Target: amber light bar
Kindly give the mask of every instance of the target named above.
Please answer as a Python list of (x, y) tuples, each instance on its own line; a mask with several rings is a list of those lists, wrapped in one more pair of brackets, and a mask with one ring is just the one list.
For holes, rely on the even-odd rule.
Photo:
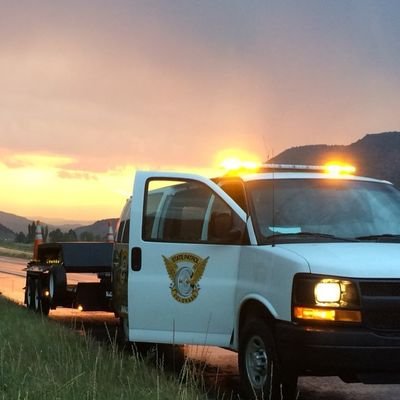
[(304, 320), (324, 321), (347, 322), (353, 322), (360, 323), (362, 320), (360, 311), (349, 310), (331, 309), (322, 308), (300, 307), (296, 306), (294, 309), (294, 318)]
[(354, 166), (342, 164), (331, 163), (323, 165), (308, 165), (286, 164), (267, 164), (269, 163), (260, 165), (260, 170), (264, 172), (274, 171), (281, 172), (320, 172), (327, 173), (333, 175), (350, 174), (354, 174), (356, 170)]

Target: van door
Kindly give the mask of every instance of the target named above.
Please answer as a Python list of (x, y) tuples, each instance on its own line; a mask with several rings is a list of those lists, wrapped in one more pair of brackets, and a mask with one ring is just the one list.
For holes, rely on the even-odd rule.
[(243, 210), (213, 182), (198, 176), (186, 174), (167, 174), (159, 175), (141, 172), (136, 175), (131, 213), (130, 248), (130, 269), (128, 279), (129, 339), (133, 341), (176, 343), (209, 344), (221, 346), (229, 346), (233, 333), (235, 310), (235, 296), (241, 248), (246, 241), (246, 216)]

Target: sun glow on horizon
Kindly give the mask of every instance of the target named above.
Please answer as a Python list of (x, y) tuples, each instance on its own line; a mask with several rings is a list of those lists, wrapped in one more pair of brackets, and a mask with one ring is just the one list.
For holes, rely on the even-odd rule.
[(253, 166), (258, 164), (257, 158), (241, 150), (230, 149), (219, 152), (211, 166), (198, 167), (178, 165), (161, 166), (155, 167), (150, 164), (141, 166), (133, 165), (124, 165), (100, 172), (74, 169), (75, 159), (68, 157), (51, 154), (18, 153), (4, 156), (0, 162), (0, 173), (4, 190), (0, 191), (0, 210), (23, 216), (38, 216), (76, 220), (94, 220), (112, 217), (118, 217), (123, 206), (132, 193), (135, 170), (183, 172), (210, 177), (215, 177), (227, 172), (222, 160), (249, 160), (246, 165)]
[(122, 205), (131, 192), (133, 175), (132, 168), (126, 168), (103, 172), (93, 172), (69, 170), (67, 166), (75, 160), (67, 157), (51, 155), (15, 154), (0, 162), (0, 170), (3, 188), (7, 189), (0, 192), (0, 210), (23, 216), (40, 215), (50, 218), (55, 218), (93, 220), (111, 217), (118, 217)]
[(220, 171), (222, 170), (225, 174), (227, 170), (228, 171), (237, 171), (242, 169), (249, 170), (254, 170), (258, 168), (262, 163), (258, 155), (253, 154), (241, 149), (227, 149), (218, 153), (216, 157), (216, 163)]

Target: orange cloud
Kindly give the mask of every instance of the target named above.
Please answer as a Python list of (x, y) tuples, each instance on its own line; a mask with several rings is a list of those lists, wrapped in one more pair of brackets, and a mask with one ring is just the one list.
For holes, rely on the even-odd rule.
[(96, 175), (88, 173), (89, 172), (81, 172), (65, 170), (59, 170), (57, 174), (59, 178), (65, 179), (69, 179), (88, 180), (96, 180), (98, 179)]
[(1, 161), (4, 165), (12, 169), (17, 168), (34, 168), (57, 167), (67, 165), (74, 161), (72, 158), (58, 155), (51, 154), (29, 153), (13, 153), (4, 151), (2, 152), (7, 154), (3, 157)]

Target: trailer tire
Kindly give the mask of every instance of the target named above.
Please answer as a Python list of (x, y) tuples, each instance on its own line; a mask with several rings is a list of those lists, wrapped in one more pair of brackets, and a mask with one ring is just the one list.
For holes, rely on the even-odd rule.
[(50, 311), (50, 303), (48, 299), (42, 297), (40, 301), (40, 311), (42, 315), (47, 316), (49, 316), (48, 315)]
[(24, 303), (28, 309), (29, 303), (28, 305), (29, 288), (29, 278), (27, 274), (26, 279), (24, 291)]
[(40, 312), (40, 301), (41, 297), (40, 288), (40, 280), (38, 279), (36, 279), (32, 282), (34, 282), (34, 308), (35, 312)]
[(49, 306), (54, 308), (61, 303), (65, 296), (66, 290), (66, 274), (65, 270), (62, 265), (57, 265), (52, 267), (49, 274)]
[(28, 309), (33, 310), (35, 309), (35, 288), (36, 284), (35, 283), (35, 279), (30, 276), (27, 276), (26, 283), (25, 294), (26, 300), (26, 304)]
[(49, 298), (44, 296), (44, 289), (47, 288), (46, 281), (45, 277), (40, 277), (42, 278), (36, 280), (36, 286), (35, 295), (37, 299), (35, 303), (35, 311), (42, 314), (43, 315), (47, 316), (49, 314), (50, 308), (50, 303)]

